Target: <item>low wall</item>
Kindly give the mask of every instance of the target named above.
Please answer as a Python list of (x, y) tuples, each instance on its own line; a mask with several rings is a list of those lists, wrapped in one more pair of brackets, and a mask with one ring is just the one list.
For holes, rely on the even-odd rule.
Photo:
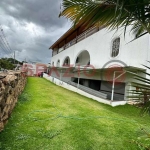
[(120, 105), (125, 105), (126, 103), (126, 101), (116, 101), (118, 102), (108, 100), (101, 98), (98, 97), (90, 94), (79, 89), (71, 85), (66, 83), (66, 82), (61, 81), (58, 79), (52, 77), (46, 74), (45, 73), (43, 77), (48, 80), (56, 84), (57, 85), (67, 89), (71, 91), (75, 92), (79, 94), (87, 97), (97, 101), (101, 103), (107, 104), (112, 106), (114, 107)]
[(24, 88), (26, 84), (26, 77), (25, 73), (21, 72), (17, 72), (9, 71), (11, 72), (4, 73), (0, 73), (0, 131), (2, 131), (3, 130), (5, 125), (8, 121), (8, 117), (9, 118), (16, 103), (18, 99), (18, 97), (24, 89)]

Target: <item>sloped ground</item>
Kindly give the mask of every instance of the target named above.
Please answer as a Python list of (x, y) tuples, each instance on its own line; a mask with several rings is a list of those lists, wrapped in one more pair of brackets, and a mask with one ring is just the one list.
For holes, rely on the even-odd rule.
[(137, 140), (146, 143), (150, 143), (150, 139), (144, 140), (138, 136), (145, 136), (141, 128), (146, 129), (146, 130), (150, 128), (150, 117), (148, 116), (140, 117), (139, 113), (139, 109), (133, 107), (128, 105), (113, 108), (109, 106), (102, 104), (57, 86), (44, 79), (40, 78), (28, 78), (28, 83), (26, 87), (24, 92), (19, 99), (19, 101), (4, 131), (0, 133), (0, 149), (3, 150), (137, 150), (138, 148), (136, 144), (130, 142), (133, 140)]

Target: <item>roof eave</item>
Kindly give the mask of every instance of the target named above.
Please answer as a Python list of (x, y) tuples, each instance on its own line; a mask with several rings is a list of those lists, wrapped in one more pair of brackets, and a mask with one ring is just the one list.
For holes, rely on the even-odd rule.
[(53, 49), (57, 44), (61, 42), (68, 36), (73, 32), (80, 26), (78, 25), (75, 27), (73, 26), (65, 33), (52, 45), (51, 45), (49, 49)]

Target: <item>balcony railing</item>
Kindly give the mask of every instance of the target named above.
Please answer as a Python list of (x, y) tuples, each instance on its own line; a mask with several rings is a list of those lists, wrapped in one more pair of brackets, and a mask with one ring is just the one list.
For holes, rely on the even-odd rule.
[(103, 28), (105, 27), (98, 27), (100, 28), (96, 27), (92, 27), (90, 28), (75, 38), (71, 41), (66, 44), (62, 47), (60, 48), (55, 52), (53, 50), (53, 56), (54, 56), (68, 48), (83, 40), (97, 32)]

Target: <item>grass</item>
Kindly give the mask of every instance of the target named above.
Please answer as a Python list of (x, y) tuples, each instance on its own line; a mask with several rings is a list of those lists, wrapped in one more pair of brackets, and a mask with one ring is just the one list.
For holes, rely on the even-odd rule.
[(139, 128), (149, 129), (150, 125), (150, 117), (148, 116), (141, 117), (139, 114), (139, 109), (129, 105), (121, 106), (113, 108), (82, 96), (76, 93), (67, 90), (57, 86), (44, 79), (40, 78), (28, 78), (28, 82), (26, 87), (23, 93), (20, 97), (18, 102), (8, 123), (4, 131), (0, 133), (0, 150), (137, 150), (138, 148), (136, 144), (130, 143), (131, 140), (136, 140), (141, 141), (148, 144), (150, 142), (149, 139), (144, 141), (138, 137), (145, 134)]

